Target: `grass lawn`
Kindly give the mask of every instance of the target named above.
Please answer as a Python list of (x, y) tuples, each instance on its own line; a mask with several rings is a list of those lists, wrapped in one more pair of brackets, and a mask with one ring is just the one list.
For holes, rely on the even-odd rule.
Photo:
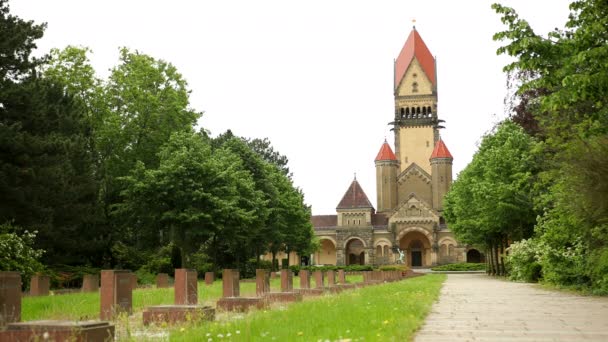
[(423, 322), (433, 303), (437, 298), (446, 275), (433, 274), (406, 280), (344, 292), (340, 295), (328, 296), (292, 304), (284, 308), (265, 311), (257, 311), (223, 320), (173, 328), (170, 335), (170, 341), (256, 341), (260, 340), (293, 341), (345, 340), (358, 341), (408, 341)]
[[(100, 293), (75, 293), (62, 295), (34, 297), (23, 297), (22, 302), (22, 320), (60, 319), (81, 320), (98, 319), (100, 311)], [(153, 305), (170, 304), (174, 303), (174, 292), (173, 288), (158, 289), (154, 288), (141, 288), (133, 291), (133, 312), (142, 311), (145, 307)], [(217, 280), (210, 286), (205, 285), (204, 281), (198, 282), (198, 293), (199, 303), (215, 306), (215, 302), (222, 296), (222, 280)], [(255, 295), (255, 282), (241, 282), (240, 288), (242, 296)], [(271, 290), (280, 291), (280, 278), (273, 278), (271, 282)], [(362, 276), (358, 275), (347, 276), (347, 281), (352, 283), (362, 281)], [(294, 277), (293, 284), (295, 288), (299, 288), (299, 277)]]

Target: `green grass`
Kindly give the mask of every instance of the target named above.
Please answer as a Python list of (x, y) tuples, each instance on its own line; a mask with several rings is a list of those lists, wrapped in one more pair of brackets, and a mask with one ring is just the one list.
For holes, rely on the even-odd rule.
[(485, 270), (486, 268), (486, 264), (484, 263), (456, 263), (454, 264), (449, 264), (438, 266), (431, 268), (431, 270), (436, 271), (472, 271)]
[(433, 303), (437, 298), (445, 276), (436, 274), (344, 292), (339, 295), (327, 296), (292, 304), (283, 309), (251, 312), (240, 319), (232, 319), (173, 328), (170, 337), (171, 341), (227, 340), (240, 341), (274, 340), (279, 341), (308, 341), (349, 339), (353, 341), (406, 341), (411, 339), (414, 333), (422, 324)]
[[(61, 319), (77, 320), (98, 319), (100, 310), (100, 298), (99, 293), (72, 293), (74, 294), (34, 297), (24, 297), (22, 301), (22, 320)], [(147, 306), (166, 304), (171, 304), (175, 301), (173, 288), (158, 289), (154, 288), (141, 288), (133, 291), (133, 312), (142, 311)], [(217, 280), (210, 286), (206, 286), (202, 280), (198, 284), (198, 298), (200, 304), (213, 305), (222, 296), (222, 280)], [(240, 289), (242, 296), (251, 296), (255, 294), (255, 282), (241, 282)], [(280, 291), (280, 278), (273, 278), (271, 282), (271, 290)], [(347, 278), (348, 282), (362, 282), (362, 276), (354, 275)], [(293, 282), (294, 288), (299, 288), (300, 281), (298, 277), (294, 277)]]

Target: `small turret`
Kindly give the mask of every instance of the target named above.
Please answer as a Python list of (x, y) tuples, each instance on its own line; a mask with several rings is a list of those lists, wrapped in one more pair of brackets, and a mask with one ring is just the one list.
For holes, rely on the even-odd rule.
[(439, 138), (432, 153), (430, 158), (431, 168), (433, 204), (433, 208), (439, 211), (443, 211), (443, 199), (449, 190), (452, 182), (452, 168), (453, 158), (447, 147), (441, 138)]
[(397, 195), (398, 191), (396, 182), (399, 165), (399, 162), (386, 140), (385, 140), (378, 154), (375, 159), (377, 187), (377, 204), (378, 212), (385, 212), (394, 210), (397, 205)]

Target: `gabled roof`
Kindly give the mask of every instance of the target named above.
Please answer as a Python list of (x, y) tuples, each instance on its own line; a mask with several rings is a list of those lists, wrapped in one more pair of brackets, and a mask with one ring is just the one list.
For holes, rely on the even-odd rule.
[(437, 142), (430, 158), (430, 159), (439, 158), (449, 158), (453, 159), (453, 158), (447, 147), (444, 143), (440, 138)]
[(313, 227), (317, 229), (322, 228), (336, 227), (337, 225), (337, 215), (313, 215), (315, 216), (311, 216), (311, 221), (313, 225)]
[(375, 161), (394, 160), (396, 161), (397, 159), (390, 146), (387, 142), (386, 140), (385, 140), (380, 150), (375, 159)]
[(414, 27), (404, 45), (398, 57), (395, 62), (395, 88), (398, 87), (408, 68), (414, 57), (417, 59), (425, 73), (432, 83), (432, 84), (436, 86), (435, 64), (435, 60), (428, 48)]
[(373, 209), (373, 206), (364, 192), (356, 179), (355, 178), (339, 203), (336, 209), (344, 209), (365, 208), (369, 208)]

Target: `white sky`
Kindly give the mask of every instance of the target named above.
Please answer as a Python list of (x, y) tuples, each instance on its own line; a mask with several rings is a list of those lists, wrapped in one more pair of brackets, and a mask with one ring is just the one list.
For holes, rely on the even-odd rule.
[[(353, 1), (310, 0), (306, 1), (205, 1), (107, 0), (103, 1), (63, 0), (10, 0), (11, 13), (24, 19), (49, 23), (44, 38), (38, 42), (39, 52), (71, 45), (89, 46), (93, 51), (92, 62), (101, 77), (105, 77), (118, 60), (118, 47), (125, 46), (173, 63), (189, 82), (192, 108), (206, 112), (198, 124), (216, 135), (228, 129), (244, 137), (268, 137), (275, 148), (288, 157), (295, 184), (303, 189), (314, 214), (334, 214), (336, 206), (352, 180), (354, 172), (371, 202), (376, 204), (374, 159), (385, 137), (393, 144), (393, 136), (387, 123), (393, 120), (393, 63), (412, 28), (412, 19), (416, 18), (416, 28), (437, 60), (439, 101), (438, 116), (447, 121), (441, 135), (454, 157), (454, 177), (470, 162), (481, 136), (506, 115), (503, 102), (506, 91), (506, 81), (502, 69), (508, 59), (495, 53), (498, 44), (492, 41), (492, 34), (503, 29), (498, 15), (489, 7), (493, 1), (430, 1)], [(563, 28), (569, 12), (567, 0), (538, 1), (504, 0), (500, 3), (516, 8), (521, 17), (528, 20), (537, 33), (543, 34), (556, 27)]]

